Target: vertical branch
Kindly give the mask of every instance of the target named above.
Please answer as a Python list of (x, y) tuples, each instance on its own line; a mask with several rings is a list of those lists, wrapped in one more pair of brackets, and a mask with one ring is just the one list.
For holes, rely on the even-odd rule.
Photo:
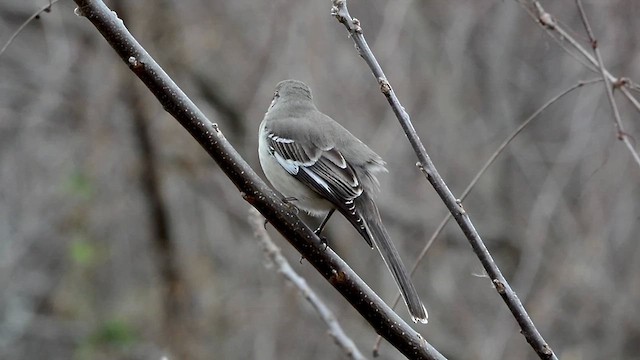
[(398, 120), (415, 152), (419, 161), (419, 166), (433, 187), (447, 207), (467, 238), (476, 254), (492, 281), (493, 285), (509, 308), (520, 327), (523, 334), (528, 342), (541, 359), (558, 359), (553, 351), (538, 331), (523, 305), (502, 274), (472, 223), (469, 216), (462, 206), (461, 201), (455, 198), (433, 164), (415, 130), (409, 116), (402, 106), (380, 66), (365, 40), (359, 20), (352, 18), (347, 9), (346, 0), (333, 0), (332, 15), (345, 26), (354, 42), (359, 55), (365, 60), (379, 84), (381, 91), (386, 98)]

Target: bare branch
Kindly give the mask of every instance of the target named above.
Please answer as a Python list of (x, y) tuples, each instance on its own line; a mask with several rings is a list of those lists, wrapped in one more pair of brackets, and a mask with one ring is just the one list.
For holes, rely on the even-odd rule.
[(318, 238), (297, 216), (294, 211), (279, 198), (260, 178), (226, 139), (218, 125), (211, 122), (206, 117), (173, 81), (127, 30), (123, 23), (101, 0), (74, 0), (78, 7), (75, 11), (77, 15), (86, 17), (103, 36), (121, 58), (159, 100), (165, 110), (173, 116), (198, 142), (216, 162), (239, 190), (244, 199), (264, 215), (269, 221), (370, 324), (381, 335), (406, 356), (415, 359), (445, 359), (442, 355), (386, 305), (350, 267)]
[(585, 13), (581, 0), (576, 0), (576, 4), (578, 8), (582, 22), (588, 35), (592, 48), (597, 60), (599, 70), (604, 81), (605, 89), (610, 106), (611, 106), (615, 125), (616, 125), (618, 139), (624, 142), (639, 167), (640, 165), (640, 157), (631, 142), (628, 135), (625, 131), (620, 115), (619, 110), (616, 104), (613, 94), (613, 86), (608, 78), (602, 57), (599, 47)]
[(38, 10), (34, 13), (21, 24), (18, 28), (10, 37), (5, 43), (0, 50), (0, 57), (13, 41), (31, 21), (38, 18), (44, 12), (51, 12), (51, 6), (60, 0), (49, 0), (49, 4), (45, 6)]
[(541, 359), (556, 359), (555, 354), (540, 334), (517, 296), (501, 273), (473, 225), (469, 216), (463, 208), (461, 202), (455, 198), (437, 171), (429, 157), (412, 124), (409, 116), (402, 106), (380, 66), (365, 40), (360, 22), (349, 14), (346, 4), (346, 0), (333, 0), (332, 14), (344, 25), (349, 32), (358, 52), (368, 65), (379, 84), (381, 91), (389, 103), (414, 150), (418, 158), (420, 167), (459, 225), (488, 274), (495, 288), (508, 306), (519, 325), (526, 339)]
[(250, 208), (249, 215), (249, 220), (255, 236), (259, 242), (269, 260), (276, 265), (278, 271), (286, 279), (294, 285), (318, 313), (329, 329), (329, 334), (340, 348), (347, 354), (349, 358), (359, 360), (364, 360), (365, 358), (352, 340), (345, 332), (333, 313), (324, 303), (320, 298), (308, 285), (306, 281), (303, 277), (296, 273), (287, 260), (285, 259), (277, 245), (271, 239), (264, 226), (264, 219), (255, 208)]
[[(460, 200), (464, 200), (466, 198), (482, 176), (495, 161), (500, 154), (504, 152), (505, 148), (536, 118), (551, 105), (558, 101), (566, 95), (579, 88), (602, 81), (602, 79), (593, 79), (586, 81), (581, 81), (566, 89), (552, 98), (544, 104), (518, 126), (500, 145), (489, 158), (467, 186), (461, 195)], [(451, 213), (448, 213), (441, 221), (421, 251), (411, 269), (410, 274), (413, 275), (424, 257), (435, 240), (440, 234), (452, 216)], [(391, 307), (395, 309), (400, 299), (400, 294), (398, 294)], [(378, 335), (374, 348), (378, 349), (381, 339)]]
[[(620, 115), (613, 96), (613, 88), (620, 88), (621, 91), (636, 109), (640, 112), (640, 103), (631, 93), (628, 88), (630, 81), (613, 76), (604, 66), (597, 42), (594, 37), (582, 8), (581, 3), (577, 1), (578, 6), (581, 18), (589, 37), (592, 49), (595, 54), (595, 57), (589, 53), (586, 49), (557, 22), (554, 17), (545, 10), (539, 1), (531, 1), (535, 10), (533, 13), (529, 12), (532, 16), (553, 38), (555, 33), (563, 40), (567, 42), (581, 54), (591, 64), (597, 68), (605, 81), (605, 85), (608, 99), (613, 111), (614, 122), (617, 130), (617, 138), (622, 141), (628, 149), (636, 163), (640, 166), (640, 156), (634, 147), (629, 136), (624, 130)], [(574, 53), (569, 51), (563, 45), (563, 48), (571, 54)]]

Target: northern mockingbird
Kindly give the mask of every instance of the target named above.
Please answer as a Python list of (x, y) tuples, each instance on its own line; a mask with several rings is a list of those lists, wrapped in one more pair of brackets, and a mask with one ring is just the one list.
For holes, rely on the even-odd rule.
[(310, 88), (302, 82), (294, 80), (286, 80), (277, 84), (272, 102), (260, 126), (259, 135), (259, 157), (264, 173), (274, 187), (297, 206), (314, 216), (327, 215), (315, 233), (319, 235), (331, 215), (336, 209), (352, 224), (371, 247), (375, 244), (397, 284), (414, 322), (426, 323), (428, 315), (406, 270), (396, 249), (382, 223), (373, 195), (378, 191), (379, 185), (374, 173), (386, 171), (384, 160), (366, 145), (338, 123), (318, 110), (313, 102)]

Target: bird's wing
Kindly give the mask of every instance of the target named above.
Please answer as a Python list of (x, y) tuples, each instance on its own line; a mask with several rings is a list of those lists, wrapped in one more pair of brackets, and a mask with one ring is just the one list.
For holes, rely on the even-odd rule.
[[(360, 227), (360, 231), (365, 231), (360, 214), (357, 214), (354, 200), (363, 193), (363, 187), (354, 169), (346, 160), (342, 153), (333, 146), (321, 148), (311, 144), (302, 144), (298, 141), (288, 138), (280, 137), (273, 133), (268, 133), (269, 150), (283, 169), (336, 206), (345, 215), (351, 215), (351, 222)], [(372, 246), (370, 239), (365, 237), (370, 246)]]

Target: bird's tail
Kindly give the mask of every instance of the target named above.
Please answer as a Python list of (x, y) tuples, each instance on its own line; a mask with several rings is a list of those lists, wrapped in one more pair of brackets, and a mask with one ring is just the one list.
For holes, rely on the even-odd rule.
[(364, 193), (356, 199), (356, 208), (365, 224), (361, 227), (356, 226), (369, 243), (373, 242), (378, 249), (385, 263), (392, 274), (398, 286), (405, 303), (414, 322), (427, 323), (428, 315), (426, 309), (421, 301), (396, 248), (390, 238), (381, 220), (378, 208), (368, 194)]

